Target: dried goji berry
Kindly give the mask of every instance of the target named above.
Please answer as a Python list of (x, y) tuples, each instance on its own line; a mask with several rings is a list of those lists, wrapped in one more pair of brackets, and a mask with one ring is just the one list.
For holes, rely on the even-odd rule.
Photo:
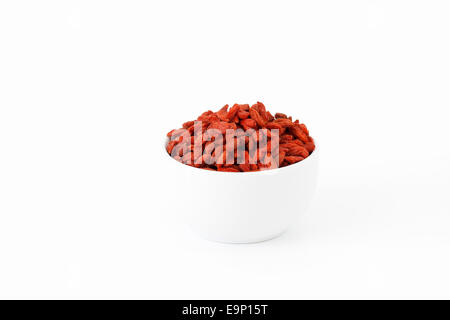
[(250, 116), (260, 127), (264, 127), (266, 123), (266, 122), (261, 116), (257, 110), (252, 106), (250, 109)]
[(257, 129), (257, 124), (255, 120), (251, 119), (245, 119), (240, 122), (246, 131), (247, 130), (250, 128), (253, 129)]
[(285, 114), (281, 113), (276, 113), (275, 116), (276, 119), (286, 119), (287, 117)]
[(239, 118), (240, 119), (247, 119), (249, 116), (249, 112), (247, 111), (240, 110), (240, 112), (239, 110), (237, 114)]

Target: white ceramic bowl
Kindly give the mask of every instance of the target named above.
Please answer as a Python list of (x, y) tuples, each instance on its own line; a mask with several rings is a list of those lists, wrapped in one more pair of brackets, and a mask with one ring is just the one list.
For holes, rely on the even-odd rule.
[(174, 205), (195, 232), (205, 238), (213, 241), (229, 243), (248, 243), (264, 241), (274, 238), (282, 234), (301, 214), (305, 213), (315, 192), (318, 172), (318, 152), (316, 143), (316, 149), (309, 157), (302, 161), (282, 168), (255, 172), (220, 172), (200, 169), (183, 164), (170, 157), (164, 147), (163, 151), (168, 161), (173, 183), (173, 189), (169, 191), (174, 195)]

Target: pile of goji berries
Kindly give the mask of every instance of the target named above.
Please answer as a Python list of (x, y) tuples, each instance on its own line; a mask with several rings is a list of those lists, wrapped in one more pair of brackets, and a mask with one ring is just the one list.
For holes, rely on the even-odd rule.
[[(189, 121), (183, 124), (183, 128), (171, 130), (167, 135), (169, 140), (166, 146), (167, 152), (178, 161), (188, 165), (209, 170), (236, 172), (256, 171), (287, 166), (303, 160), (311, 154), (315, 148), (314, 140), (310, 136), (306, 126), (282, 113), (277, 113), (273, 116), (265, 107), (263, 103), (258, 102), (250, 107), (248, 104), (234, 104), (230, 109), (227, 104), (217, 112), (208, 111), (199, 116), (196, 121)], [(208, 134), (212, 128), (224, 135), (235, 132), (233, 140), (219, 139)], [(244, 156), (239, 159), (237, 149), (239, 137), (244, 137), (245, 144), (241, 144)], [(233, 141), (232, 146), (228, 149), (226, 141)], [(276, 139), (272, 132), (277, 132)], [(246, 135), (243, 131), (251, 133)], [(194, 151), (196, 145), (198, 151)]]

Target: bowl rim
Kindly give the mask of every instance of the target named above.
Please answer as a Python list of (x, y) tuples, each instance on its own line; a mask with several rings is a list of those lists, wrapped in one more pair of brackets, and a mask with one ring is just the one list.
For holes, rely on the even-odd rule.
[(317, 145), (315, 137), (314, 139), (315, 149), (308, 157), (303, 160), (287, 166), (279, 168), (273, 169), (263, 170), (257, 171), (239, 172), (235, 172), (212, 170), (207, 170), (200, 168), (195, 167), (185, 164), (181, 163), (170, 156), (166, 149), (166, 146), (169, 141), (169, 137), (165, 136), (163, 147), (163, 152), (166, 156), (179, 165), (188, 168), (192, 170), (197, 170), (209, 173), (216, 174), (227, 174), (239, 176), (243, 174), (247, 175), (256, 174), (273, 174), (282, 170), (286, 171), (293, 167), (303, 166), (305, 162), (308, 163), (317, 158), (318, 154), (318, 150)]

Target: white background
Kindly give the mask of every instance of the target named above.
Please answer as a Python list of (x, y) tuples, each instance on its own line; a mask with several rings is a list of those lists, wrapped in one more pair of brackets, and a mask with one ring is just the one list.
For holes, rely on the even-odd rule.
[[(450, 3), (443, 1), (2, 1), (0, 5), (0, 298), (266, 298), (450, 298), (450, 154), (449, 150), (450, 82)], [(163, 155), (162, 140), (166, 132), (206, 110), (217, 109), (226, 103), (251, 103), (262, 100), (271, 111), (288, 113), (307, 123), (321, 150), (320, 187), (310, 212), (280, 238), (257, 245), (227, 245), (208, 242), (191, 233), (170, 206), (190, 181), (167, 181), (167, 156)]]

